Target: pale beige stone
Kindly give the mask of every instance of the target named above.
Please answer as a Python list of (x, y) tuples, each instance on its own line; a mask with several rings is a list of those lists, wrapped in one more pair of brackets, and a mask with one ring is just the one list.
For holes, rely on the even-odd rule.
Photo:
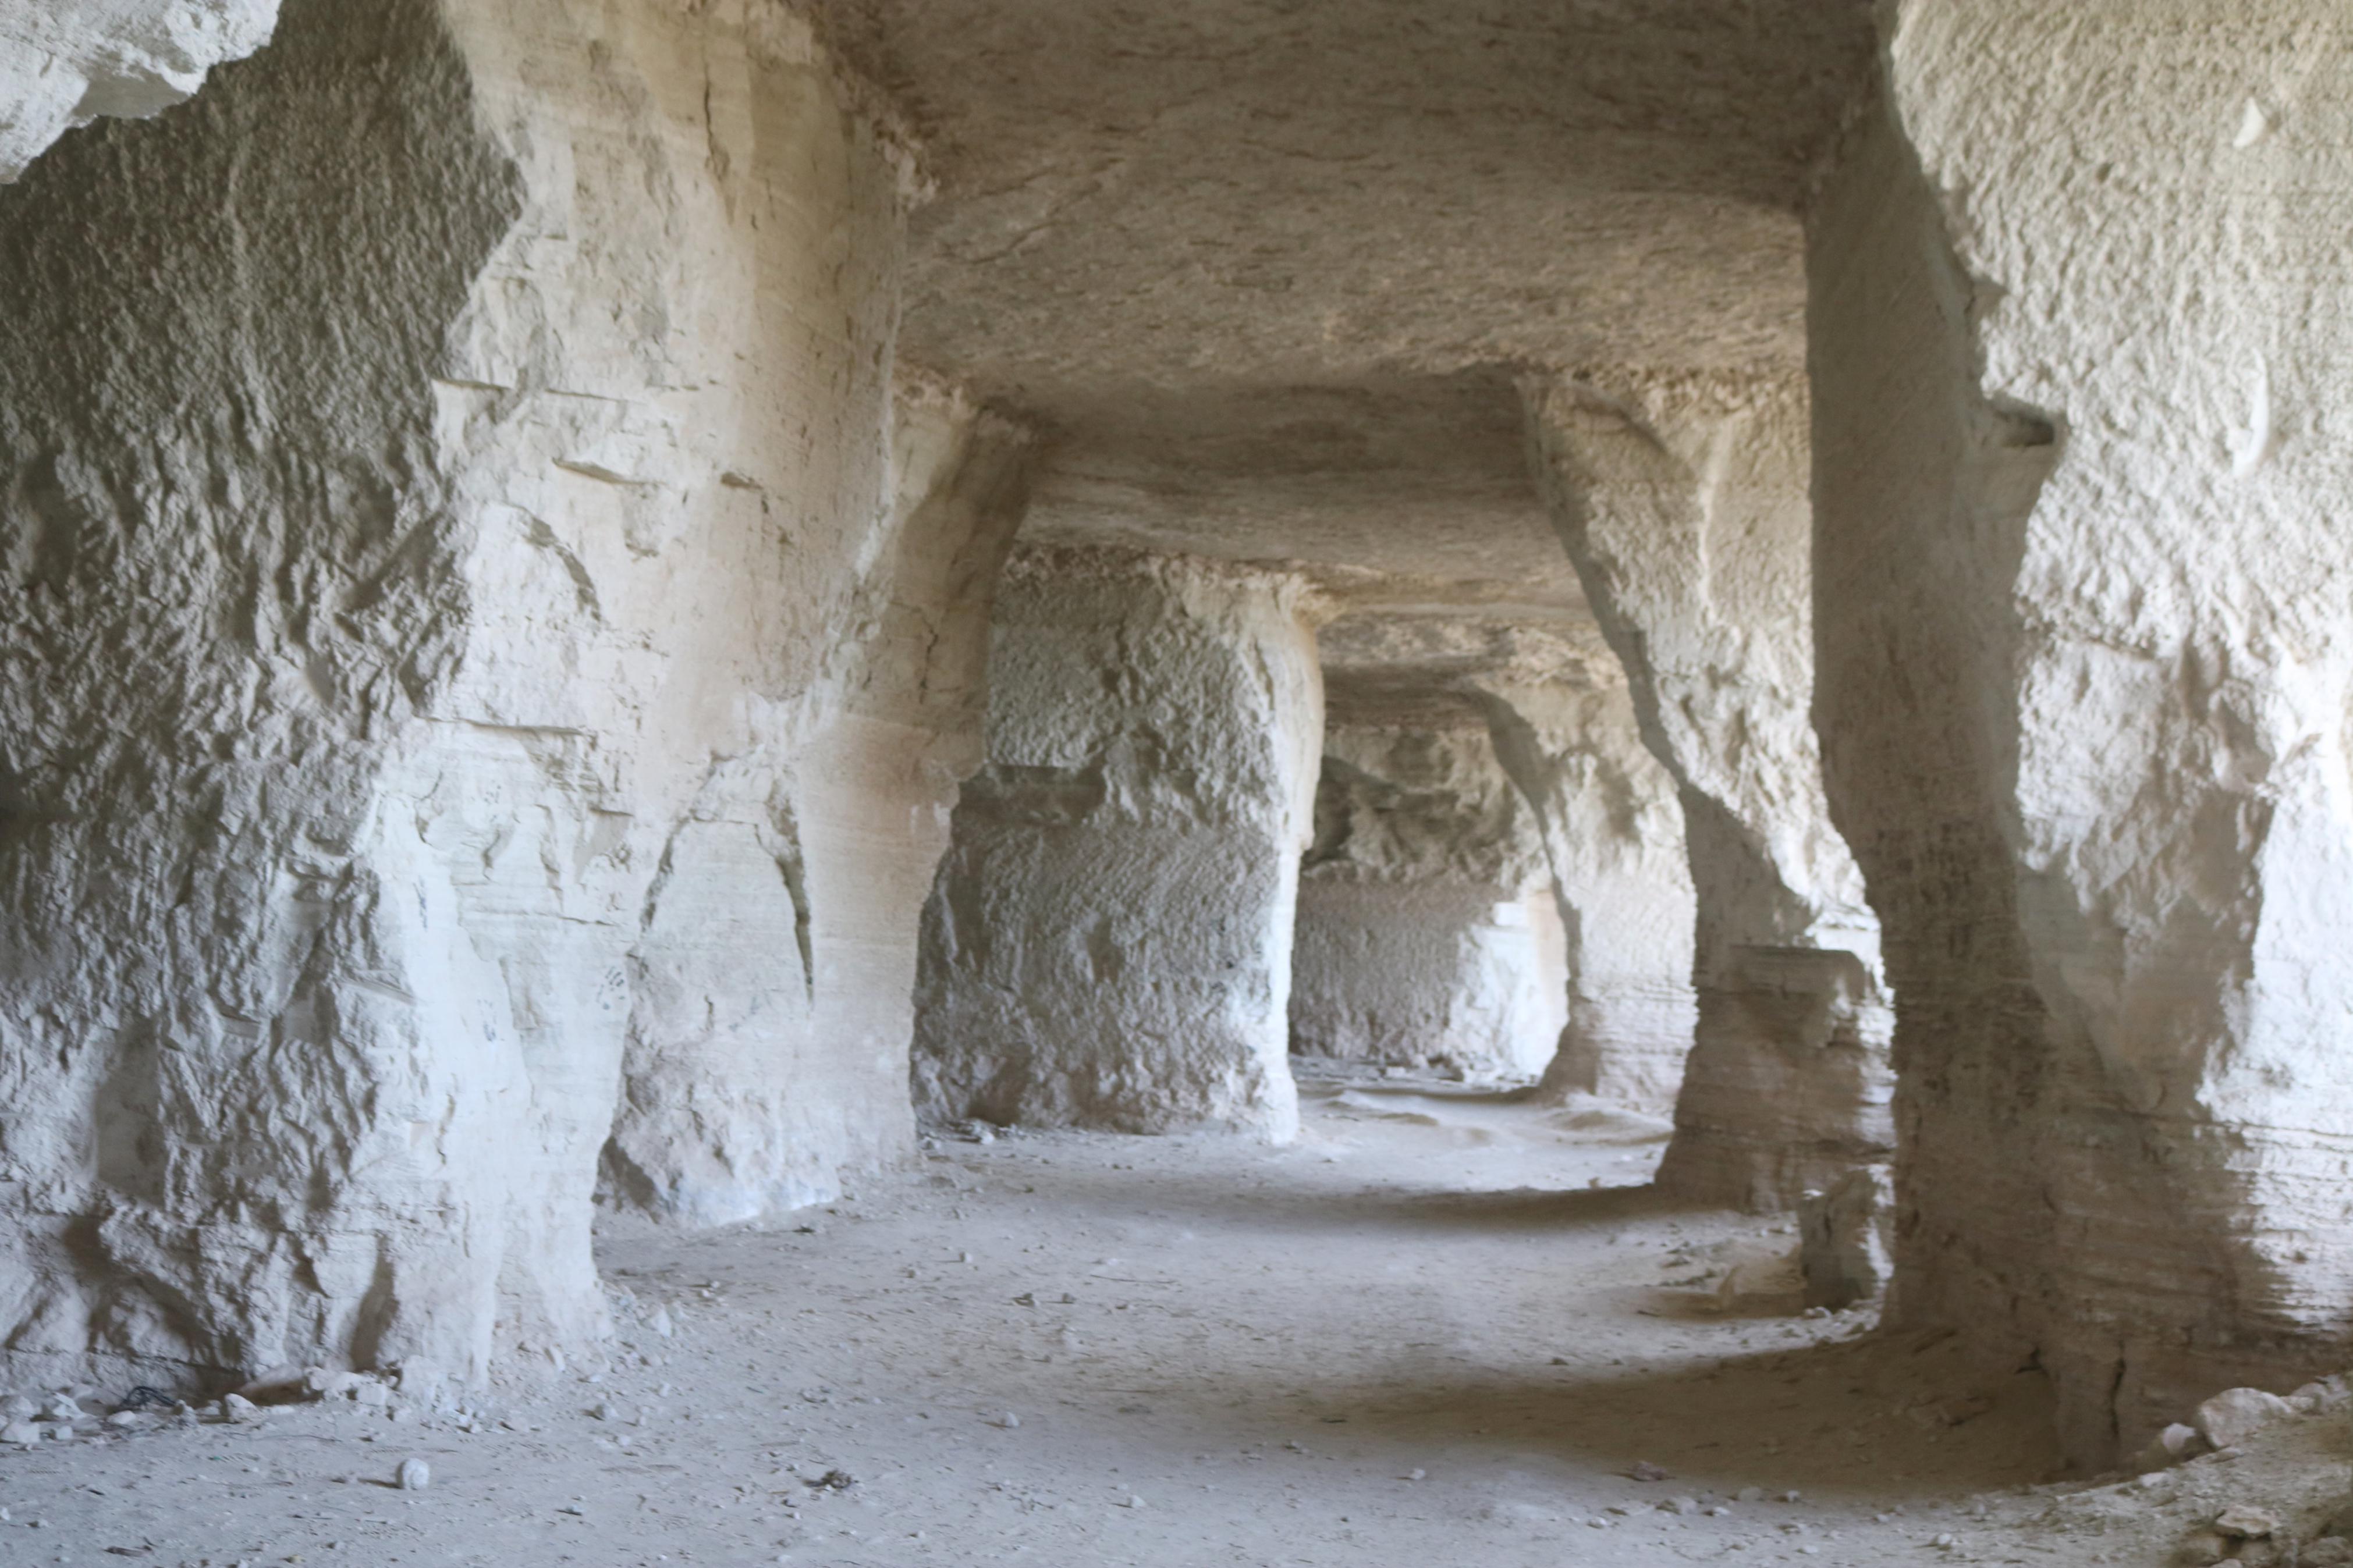
[(2349, 462), (2328, 421), (2352, 343), (2337, 212), (2353, 47), (2342, 16), (2292, 3), (2237, 7), (2226, 32), (2198, 5), (2105, 0), (2056, 16), (2026, 5), (1892, 7), (1883, 94), (1859, 112), (1812, 212), (1810, 252), (1820, 724), (1832, 802), (1885, 922), (1902, 1068), (1898, 1307), (1964, 1329), (1991, 1359), (2032, 1354), (2058, 1383), (2070, 1451), (2097, 1464), (2220, 1387), (2305, 1377), (2341, 1363), (2353, 1255), (2338, 1239), (2347, 1198), (2344, 933), (2353, 918), (2353, 808), (2345, 782), (2345, 692), (2353, 675), (2337, 518)]
[(1309, 843), (1323, 710), (1310, 609), (1293, 576), (1127, 551), (1048, 545), (1018, 552), (997, 597), (990, 658), (987, 766), (965, 785), (924, 919), (913, 1042), (915, 1104), (931, 1118), (1151, 1132), (1212, 1127), (1286, 1142), (1298, 1129), (1285, 1027), (1300, 858)]

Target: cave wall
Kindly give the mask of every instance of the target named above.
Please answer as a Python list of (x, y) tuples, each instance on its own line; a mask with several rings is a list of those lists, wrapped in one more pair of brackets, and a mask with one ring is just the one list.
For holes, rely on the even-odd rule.
[(2099, 0), (2058, 13), (2021, 4), (1892, 7), (1883, 91), (1857, 118), (1819, 196), (1810, 232), (1820, 726), (1831, 800), (1883, 918), (1898, 1014), (1896, 1316), (1959, 1327), (1992, 1363), (2032, 1359), (2054, 1377), (2070, 1453), (2097, 1465), (2222, 1385), (2286, 1385), (2343, 1363), (2353, 1275), (2345, 1229), (2353, 1076), (2341, 1039), (2353, 1000), (2340, 957), (2353, 917), (2353, 793), (2346, 722), (2353, 682), (2341, 510), (2353, 464), (2340, 425), (2353, 288), (2336, 211), (2347, 183), (2348, 25), (2320, 6), (2264, 3), (2233, 9), (2226, 32), (2198, 5)]
[(990, 651), (987, 764), (965, 786), (924, 920), (913, 1072), (917, 1111), (932, 1118), (1158, 1132), (1200, 1126), (1287, 1140), (1298, 1127), (1285, 1037), (1299, 859), (1309, 841), (1324, 712), (1309, 606), (1293, 576), (1189, 558), (1099, 547), (1022, 546), (1008, 567), (996, 604)]
[(1487, 682), (1479, 694), (1495, 755), (1534, 814), (1562, 939), (1568, 989), (1567, 1016), (1541, 1083), (1546, 1097), (1588, 1092), (1651, 1115), (1670, 1115), (1682, 1085), (1698, 1015), (1693, 983), (1696, 910), (1680, 800), (1673, 780), (1641, 740), (1625, 681), (1619, 678)]
[(1878, 926), (1852, 855), (1831, 823), (1812, 726), (1811, 529), (1807, 389), (1798, 378), (1769, 375), (1662, 376), (1629, 374), (1529, 384), (1532, 459), (1553, 516), (1605, 635), (1624, 666), (1642, 739), (1678, 784), (1696, 910), (1694, 976), (1698, 1015), (1659, 1183), (1685, 1196), (1759, 1209), (1783, 1209), (1854, 1166), (1885, 1159), (1893, 1142), (1888, 1043), (1894, 1022), (1880, 964)]
[(478, 1377), (496, 1353), (576, 1346), (602, 1329), (587, 1235), (602, 1154), (607, 1200), (686, 1219), (723, 1219), (818, 1197), (906, 1143), (905, 1046), (916, 919), (958, 769), (968, 766), (987, 577), (1018, 507), (1018, 440), (952, 398), (905, 388), (894, 442), (892, 350), (907, 161), (803, 29), (767, 7), (296, 0), (270, 47), (154, 121), (104, 122), (61, 143), (0, 196), (0, 547), (11, 603), (0, 633), (0, 1343), (28, 1376), (132, 1363), (141, 1381), (201, 1384), (284, 1363), (420, 1363)]
[(274, 0), (0, 0), (0, 184), (16, 180), (31, 162), (68, 132), (101, 117), (152, 115), (195, 94), (212, 66), (249, 56), (269, 40), (280, 6)]
[(1315, 803), (1314, 835), (1301, 868), (1289, 1016), (1291, 1050), (1297, 1056), (1447, 1070), (1467, 1078), (1535, 1077), (1552, 1060), (1567, 1015), (1567, 954), (1535, 818), (1497, 761), (1483, 721), (1466, 708), (1451, 723), (1328, 722)]

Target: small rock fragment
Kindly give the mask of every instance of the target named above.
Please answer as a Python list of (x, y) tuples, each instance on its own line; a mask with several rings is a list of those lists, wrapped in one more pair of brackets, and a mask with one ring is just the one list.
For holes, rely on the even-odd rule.
[(431, 1477), (430, 1467), (427, 1461), (418, 1458), (410, 1458), (401, 1462), (396, 1473), (397, 1484), (401, 1489), (414, 1491), (426, 1489), (430, 1486)]
[(2257, 1509), (2244, 1505), (2232, 1505), (2219, 1514), (2213, 1522), (2214, 1529), (2226, 1537), (2243, 1540), (2269, 1537), (2278, 1529), (2278, 1521), (2274, 1516)]
[(2197, 1408), (2196, 1426), (2200, 1434), (2217, 1448), (2237, 1447), (2266, 1426), (2295, 1413), (2285, 1399), (2263, 1390), (2242, 1387), (2226, 1390), (2209, 1398)]
[(1638, 1482), (1653, 1482), (1670, 1479), (1670, 1472), (1647, 1461), (1637, 1461), (1623, 1473)]
[(2131, 1463), (2137, 1469), (2153, 1472), (2163, 1470), (2205, 1452), (2208, 1445), (2193, 1427), (2178, 1423), (2167, 1426), (2142, 1449), (2132, 1457)]
[(27, 1421), (16, 1421), (0, 1427), (0, 1443), (25, 1446), (36, 1445), (43, 1440), (44, 1429), (39, 1425)]
[(2353, 1388), (2349, 1388), (2345, 1374), (2335, 1375), (2301, 1386), (2288, 1396), (2290, 1403), (2306, 1413), (2331, 1413), (2353, 1405)]

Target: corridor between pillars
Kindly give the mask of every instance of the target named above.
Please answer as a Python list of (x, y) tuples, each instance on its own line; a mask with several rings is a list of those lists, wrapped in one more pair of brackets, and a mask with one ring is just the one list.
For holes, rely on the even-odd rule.
[(2353, 46), (2340, 12), (2267, 2), (2232, 7), (2228, 28), (2186, 0), (2098, 0), (2069, 5), (1896, 6), (1883, 93), (1854, 124), (1812, 216), (1810, 250), (1822, 731), (1831, 796), (1883, 915), (1900, 1024), (1898, 1316), (1959, 1327), (1992, 1363), (2034, 1360), (2056, 1380), (2070, 1453), (2103, 1464), (2219, 1388), (2341, 1367), (2353, 1315), (2353, 1056), (2345, 1047), (2353, 1004), (2353, 795), (2346, 720), (2353, 689), (2353, 599), (2345, 584), (2353, 447), (2338, 426), (2353, 363), (2353, 271), (2344, 240), (2353, 163)]
[(1793, 1207), (1804, 1193), (1890, 1153), (1890, 1009), (1879, 970), (1878, 931), (1854, 863), (1829, 819), (1809, 710), (1812, 686), (1806, 394), (1796, 378), (1743, 377), (1709, 381), (1631, 377), (1609, 389), (1585, 381), (1529, 384), (1532, 448), (1553, 514), (1605, 635), (1625, 666), (1643, 740), (1678, 784), (1697, 913), (1694, 977), (1699, 1013), (1660, 1184), (1685, 1197), (1763, 1210)]
[(1299, 1124), (1285, 1038), (1299, 860), (1309, 841), (1322, 727), (1322, 686), (1302, 587), (1287, 574), (1106, 547), (1042, 546), (1018, 551), (998, 593), (990, 658), (987, 766), (965, 786), (924, 919), (913, 1067), (919, 1116), (1156, 1132), (1208, 1127), (1289, 1140)]
[(1535, 817), (1498, 763), (1484, 724), (1466, 702), (1401, 722), (1332, 721), (1325, 737), (1314, 842), (1303, 868), (1290, 1019), (1293, 1052), (1303, 1057), (1447, 1070), (1461, 1078), (1534, 1078), (1552, 1058), (1564, 1020), (1567, 977), (1562, 935)]

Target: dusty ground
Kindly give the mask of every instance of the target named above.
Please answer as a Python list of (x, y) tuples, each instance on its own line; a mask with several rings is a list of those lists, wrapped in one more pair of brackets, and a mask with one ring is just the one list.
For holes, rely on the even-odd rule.
[[(1281, 1151), (1220, 1141), (1035, 1135), (938, 1146), (920, 1169), (786, 1224), (689, 1237), (612, 1237), (604, 1256), (623, 1326), (611, 1365), (435, 1409), (428, 1401), (295, 1405), (252, 1425), (209, 1424), (0, 1451), (0, 1563), (387, 1563), (1212, 1564), (1429, 1568), (1682, 1563), (2163, 1562), (2192, 1514), (2229, 1489), (2230, 1461), (2202, 1461), (2152, 1487), (2019, 1490), (2050, 1468), (2036, 1378), (1971, 1386), (1938, 1347), (1862, 1335), (1859, 1321), (1797, 1317), (1786, 1298), (1723, 1299), (1725, 1267), (1788, 1246), (1779, 1222), (1665, 1208), (1642, 1186), (1660, 1150), (1654, 1126), (1608, 1114), (1564, 1115), (1469, 1088), (1335, 1081), (1309, 1088), (1307, 1136)], [(2341, 1483), (2342, 1420), (2298, 1437)], [(430, 1462), (428, 1490), (386, 1484), (407, 1457)], [(1755, 1261), (1735, 1281), (1771, 1289), (1774, 1270)]]

